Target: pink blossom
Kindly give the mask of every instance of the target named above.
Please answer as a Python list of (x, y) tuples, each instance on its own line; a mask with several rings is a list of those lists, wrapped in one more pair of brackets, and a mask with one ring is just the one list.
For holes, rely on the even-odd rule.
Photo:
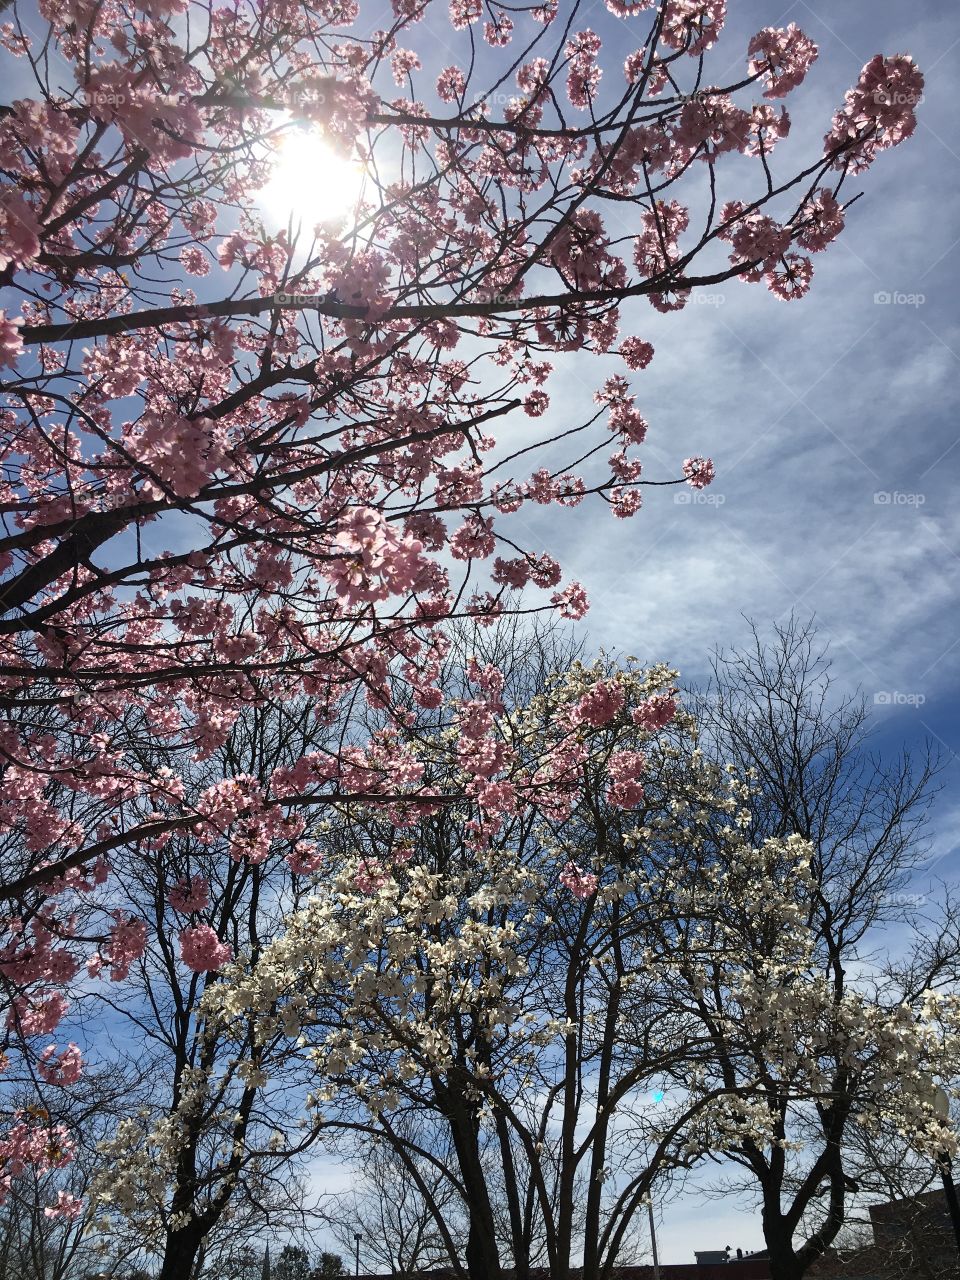
[(688, 484), (695, 489), (702, 489), (708, 486), (715, 477), (714, 465), (711, 459), (697, 456), (685, 459), (682, 465), (682, 470)]
[(54, 1085), (67, 1086), (73, 1084), (82, 1076), (83, 1062), (81, 1051), (75, 1043), (70, 1042), (65, 1050), (56, 1058), (56, 1044), (48, 1045), (41, 1055), (37, 1065), (39, 1073), (46, 1082)]
[(450, 552), (457, 559), (463, 560), (488, 558), (497, 546), (492, 532), (493, 522), (490, 518), (485, 519), (473, 514), (450, 538)]
[(529, 566), (526, 558), (519, 558), (508, 560), (497, 557), (495, 561), (492, 576), (494, 581), (515, 589), (521, 589), (529, 579)]
[(791, 252), (784, 255), (780, 263), (766, 274), (768, 286), (774, 294), (784, 300), (795, 300), (803, 297), (808, 291), (813, 273), (813, 264), (808, 257)]
[(110, 981), (119, 981), (126, 978), (132, 963), (141, 957), (145, 951), (147, 935), (145, 924), (140, 920), (127, 917), (123, 912), (118, 912), (107, 943), (102, 950), (103, 958), (110, 966)]
[(589, 599), (583, 586), (577, 582), (573, 582), (561, 591), (551, 596), (551, 603), (555, 606), (562, 617), (573, 620), (578, 620), (585, 616), (589, 608)]
[(460, 30), (477, 22), (482, 13), (481, 0), (450, 0), (449, 6), (451, 22), (455, 30)]
[(181, 958), (190, 969), (198, 973), (216, 971), (233, 959), (232, 947), (228, 944), (220, 942), (215, 931), (208, 925), (203, 924), (181, 930), (180, 937)]
[(368, 895), (372, 895), (385, 885), (390, 877), (376, 859), (367, 858), (360, 861), (353, 877), (353, 883), (359, 892)]
[(821, 188), (804, 204), (799, 215), (803, 228), (797, 236), (797, 242), (805, 249), (811, 252), (820, 252), (835, 239), (844, 226), (844, 211), (831, 191), (826, 188)]
[(632, 517), (641, 509), (643, 500), (641, 492), (637, 489), (617, 486), (610, 493), (609, 502), (614, 515), (620, 519), (626, 519)]
[(617, 715), (624, 706), (625, 698), (624, 691), (616, 681), (600, 681), (581, 697), (572, 710), (573, 722), (587, 724), (598, 727), (608, 723)]
[(651, 732), (663, 727), (675, 717), (677, 709), (675, 697), (671, 694), (655, 694), (637, 704), (632, 713), (633, 722), (646, 731)]
[(0, 310), (0, 368), (5, 367), (14, 368), (23, 350), (23, 343), (18, 330), (23, 323), (23, 318), (19, 316), (11, 319), (7, 317), (5, 311)]
[(764, 28), (753, 36), (748, 46), (749, 70), (751, 75), (761, 75), (768, 85), (763, 96), (770, 98), (784, 97), (801, 83), (818, 55), (817, 45), (804, 34), (797, 25), (792, 23), (786, 28)]
[(534, 418), (539, 417), (545, 412), (549, 405), (549, 396), (544, 392), (539, 389), (530, 393), (524, 400), (524, 408), (527, 415)]
[(607, 790), (607, 799), (611, 804), (624, 809), (634, 808), (642, 801), (644, 792), (640, 779), (646, 766), (646, 758), (641, 752), (633, 751), (614, 752), (609, 758), (607, 769), (610, 784)]
[(12, 266), (17, 269), (31, 265), (40, 251), (37, 219), (33, 208), (21, 194), (6, 187), (0, 196), (0, 271)]
[(560, 882), (577, 898), (583, 900), (591, 897), (597, 892), (598, 878), (595, 874), (583, 871), (574, 861), (568, 861), (559, 875)]
[(82, 1200), (65, 1191), (61, 1190), (57, 1192), (57, 1199), (54, 1205), (45, 1207), (44, 1214), (48, 1219), (65, 1219), (69, 1221), (75, 1221), (82, 1215), (84, 1206)]
[(505, 47), (510, 43), (514, 25), (512, 19), (504, 13), (496, 13), (493, 20), (486, 23), (484, 27), (484, 40), (493, 47)]
[(436, 85), (437, 93), (441, 100), (448, 103), (453, 102), (461, 97), (466, 87), (466, 76), (460, 68), (455, 66), (448, 66), (438, 76)]
[(14, 1000), (7, 1018), (7, 1025), (18, 1029), (23, 1036), (46, 1035), (51, 1034), (62, 1020), (69, 1007), (67, 999), (59, 992), (54, 992), (44, 998), (30, 997), (25, 995), (17, 996)]
[(628, 337), (621, 342), (619, 352), (628, 368), (634, 371), (644, 369), (650, 362), (654, 354), (654, 349), (651, 344), (637, 337)]
[(413, 50), (399, 49), (392, 55), (391, 62), (393, 77), (398, 85), (403, 86), (413, 71), (420, 69), (421, 63), (419, 56)]
[(167, 894), (167, 901), (174, 910), (182, 914), (187, 914), (204, 910), (209, 904), (210, 898), (208, 881), (202, 876), (180, 878)]
[(315, 843), (308, 841), (298, 841), (286, 860), (293, 874), (298, 875), (310, 874), (315, 871), (323, 864), (324, 856)]
[(690, 56), (698, 56), (714, 44), (724, 23), (726, 10), (726, 0), (671, 0), (665, 8), (662, 37), (665, 43), (677, 49), (685, 49)]
[(844, 106), (835, 114), (831, 131), (824, 140), (825, 154), (837, 153), (833, 163), (837, 169), (849, 168), (854, 172), (861, 172), (871, 164), (879, 151), (899, 144), (914, 132), (916, 125), (915, 107), (922, 101), (924, 78), (910, 56), (899, 54), (887, 59), (878, 54), (863, 68), (857, 85), (846, 93)]

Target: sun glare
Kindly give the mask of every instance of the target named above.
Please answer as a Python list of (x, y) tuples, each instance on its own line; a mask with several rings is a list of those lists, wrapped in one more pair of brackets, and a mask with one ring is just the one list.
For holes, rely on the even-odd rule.
[(359, 199), (363, 183), (363, 171), (358, 163), (345, 157), (314, 133), (297, 129), (284, 136), (278, 147), (272, 175), (260, 193), (261, 202), (270, 213), (285, 222), (292, 217), (293, 223), (309, 227), (318, 223), (337, 222), (353, 213)]

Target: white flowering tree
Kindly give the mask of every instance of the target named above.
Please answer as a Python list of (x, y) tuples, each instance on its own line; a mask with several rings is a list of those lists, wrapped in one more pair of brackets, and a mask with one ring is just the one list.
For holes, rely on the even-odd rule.
[[(716, 658), (712, 682), (699, 698), (699, 738), (681, 750), (703, 749), (716, 763), (731, 759), (751, 786), (743, 798), (742, 827), (751, 844), (799, 833), (807, 844), (803, 866), (771, 862), (768, 887), (757, 896), (719, 895), (707, 922), (719, 953), (704, 971), (698, 949), (687, 965), (671, 969), (678, 997), (713, 1043), (709, 1078), (754, 1099), (772, 1126), (772, 1144), (749, 1139), (725, 1150), (720, 1185), (728, 1194), (756, 1196), (775, 1276), (791, 1280), (804, 1274), (839, 1235), (855, 1193), (877, 1183), (865, 1175), (864, 1151), (888, 1151), (893, 1183), (904, 1170), (904, 1150), (932, 1172), (936, 1145), (917, 1139), (929, 1125), (929, 1084), (946, 1046), (925, 1038), (924, 1014), (946, 1011), (940, 997), (956, 990), (960, 953), (957, 905), (948, 892), (935, 905), (908, 891), (911, 876), (924, 865), (927, 806), (937, 782), (938, 762), (928, 753), (885, 761), (869, 749), (869, 716), (860, 695), (837, 695), (828, 654), (812, 624), (791, 618), (765, 643), (755, 629), (749, 646)], [(775, 898), (790, 881), (800, 928), (796, 957), (785, 951)], [(740, 874), (724, 838), (710, 838), (700, 855), (712, 875)], [(900, 929), (900, 960), (886, 959), (883, 928), (895, 921)], [(676, 933), (657, 924), (657, 949), (675, 945)]]
[[(848, 1125), (906, 1124), (918, 1146), (950, 1143), (933, 1114), (923, 1081), (955, 1072), (957, 1006), (928, 992), (911, 999), (838, 981), (824, 971), (814, 847), (796, 834), (750, 843), (752, 787), (733, 770), (724, 771), (697, 746), (695, 725), (677, 709), (671, 671), (574, 665), (523, 705), (506, 706), (500, 669), (473, 661), (466, 670), (472, 693), (411, 726), (431, 778), (444, 777), (454, 793), (480, 762), (504, 792), (501, 818), (493, 824), (468, 800), (386, 823), (376, 808), (349, 814), (330, 875), (278, 940), (211, 993), (209, 1016), (257, 1022), (256, 1039), (268, 1044), (281, 1031), (311, 1059), (317, 1076), (311, 1108), (318, 1123), (392, 1142), (399, 1156), (436, 1157), (404, 1136), (412, 1119), (439, 1120), (456, 1158), (443, 1171), (470, 1219), (466, 1248), (451, 1260), (462, 1275), (497, 1277), (507, 1264), (523, 1277), (541, 1246), (553, 1276), (564, 1280), (581, 1257), (586, 1280), (609, 1276), (656, 1176), (713, 1156), (779, 1179), (775, 1216), (766, 1200), (764, 1222), (782, 1232), (774, 1263), (777, 1280), (794, 1280), (824, 1251), (843, 1221), (842, 1145)], [(826, 1183), (829, 1194), (822, 1220), (797, 1251), (791, 1242), (804, 1210)], [(512, 770), (551, 777), (540, 799), (509, 800)], [(800, 1197), (783, 1211), (778, 1197), (809, 1145), (811, 1153)], [(503, 1200), (509, 1227), (500, 1231), (496, 1205)]]

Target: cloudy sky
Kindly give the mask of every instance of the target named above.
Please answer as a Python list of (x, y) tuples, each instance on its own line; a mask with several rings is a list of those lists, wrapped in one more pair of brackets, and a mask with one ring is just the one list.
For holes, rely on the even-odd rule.
[[(661, 316), (642, 300), (624, 311), (625, 329), (654, 343), (656, 358), (634, 381), (639, 407), (650, 423), (645, 470), (652, 479), (674, 476), (683, 457), (702, 453), (714, 457), (718, 478), (697, 503), (686, 489), (647, 490), (644, 510), (631, 521), (619, 521), (589, 502), (550, 524), (548, 546), (589, 590), (593, 607), (583, 625), (590, 644), (671, 662), (694, 680), (703, 674), (711, 648), (742, 642), (748, 614), (763, 626), (795, 610), (817, 618), (843, 684), (862, 687), (875, 708), (877, 746), (889, 751), (928, 737), (948, 759), (929, 875), (960, 876), (960, 628), (957, 610), (960, 447), (957, 394), (960, 333), (956, 296), (960, 272), (960, 136), (956, 86), (960, 81), (960, 22), (951, 0), (844, 0), (843, 4), (733, 0), (710, 79), (739, 76), (749, 35), (764, 26), (796, 22), (819, 44), (820, 57), (802, 89), (788, 100), (794, 127), (777, 158), (783, 171), (811, 156), (843, 95), (873, 53), (911, 52), (927, 77), (916, 136), (884, 156), (852, 189), (863, 191), (839, 240), (817, 259), (812, 293), (801, 303), (783, 304), (762, 286), (734, 283), (677, 314)], [(692, 1262), (694, 1249), (763, 1247), (758, 1214), (688, 1187), (683, 1197), (659, 1208), (661, 1261)], [(587, 406), (598, 379), (595, 361), (562, 363), (552, 389), (554, 423), (564, 425), (557, 407)], [(609, 31), (610, 18), (599, 0), (583, 22)], [(328, 1189), (348, 1175), (326, 1168), (317, 1178)], [(623, 44), (612, 50), (610, 74), (618, 73)]]

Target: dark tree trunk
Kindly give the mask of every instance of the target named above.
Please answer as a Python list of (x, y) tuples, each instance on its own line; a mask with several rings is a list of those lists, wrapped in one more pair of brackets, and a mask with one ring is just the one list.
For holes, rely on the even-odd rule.
[(465, 1257), (470, 1280), (502, 1280), (502, 1272), (496, 1238), (495, 1222), (479, 1150), (479, 1130), (476, 1116), (458, 1091), (458, 1084), (451, 1081), (451, 1087), (443, 1090), (443, 1097), (462, 1179), (468, 1198), (469, 1226)]
[(191, 1280), (200, 1250), (202, 1239), (202, 1229), (194, 1222), (185, 1227), (168, 1235), (162, 1263), (156, 1280)]

